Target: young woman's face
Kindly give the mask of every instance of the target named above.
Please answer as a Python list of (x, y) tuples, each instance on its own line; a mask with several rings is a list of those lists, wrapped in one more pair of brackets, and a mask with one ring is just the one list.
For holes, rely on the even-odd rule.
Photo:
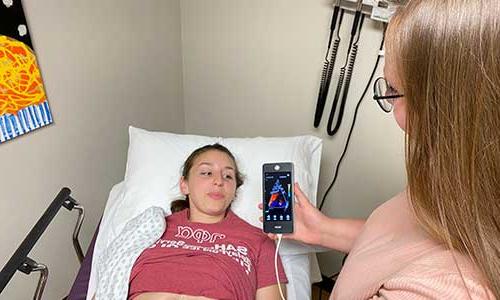
[[(397, 91), (393, 93), (405, 95), (402, 87), (401, 79), (400, 79), (396, 70), (396, 65), (393, 60), (395, 58), (388, 52), (385, 59), (384, 76), (391, 87)], [(400, 97), (389, 101), (393, 101), (393, 114), (396, 121), (400, 128), (405, 131), (406, 129), (406, 101), (404, 97)]]
[(209, 223), (215, 223), (221, 221), (224, 217), (227, 209), (236, 195), (236, 169), (233, 161), (226, 153), (215, 150), (210, 150), (197, 157), (188, 173), (188, 179), (182, 177), (180, 182), (181, 192), (185, 195), (189, 195), (190, 211), (190, 220), (194, 222)]

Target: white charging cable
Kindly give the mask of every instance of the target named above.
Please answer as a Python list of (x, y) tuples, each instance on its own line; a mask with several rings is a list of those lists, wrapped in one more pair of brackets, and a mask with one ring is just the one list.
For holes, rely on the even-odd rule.
[(277, 282), (280, 294), (282, 300), (286, 300), (286, 299), (283, 294), (282, 288), (280, 282), (278, 268), (278, 253), (282, 238), (282, 234), (277, 234), (278, 240), (277, 246), (276, 247), (274, 263), (275, 263), (275, 269)]

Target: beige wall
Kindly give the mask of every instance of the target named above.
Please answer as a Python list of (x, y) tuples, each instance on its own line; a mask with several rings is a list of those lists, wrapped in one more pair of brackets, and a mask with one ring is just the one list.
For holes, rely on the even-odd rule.
[[(314, 129), (312, 125), (332, 9), (330, 5), (333, 1), (319, 0), (308, 1), (296, 0), (214, 0), (208, 1), (182, 0), (181, 4), (184, 98), (186, 118), (186, 132), (199, 134), (233, 136), (282, 136), (304, 134), (312, 134), (323, 138), (324, 144), (319, 195), (323, 195), (333, 176), (334, 166), (342, 151), (356, 102), (360, 96), (373, 67), (382, 35), (381, 25), (371, 21), (365, 22), (349, 98), (341, 131), (332, 138), (326, 134), (327, 113), (324, 117), (319, 129)], [(380, 203), (403, 188), (405, 182), (403, 136), (391, 116), (384, 114), (371, 99), (371, 90), (360, 110), (356, 127), (335, 188), (329, 195), (324, 211), (331, 216), (348, 217), (365, 217)], [(324, 274), (332, 274), (338, 270), (340, 256), (332, 252), (319, 255)], [(352, 14), (344, 17), (343, 37), (347, 37), (352, 19)], [(338, 59), (336, 65), (338, 70), (343, 59)], [(331, 97), (326, 110), (330, 109)]]
[[(130, 124), (150, 129), (212, 135), (237, 136), (279, 136), (311, 134), (324, 138), (324, 145), (319, 195), (323, 195), (333, 175), (334, 165), (341, 154), (356, 101), (363, 89), (374, 62), (381, 36), (381, 27), (368, 20), (365, 24), (345, 119), (340, 133), (332, 138), (325, 134), (326, 112), (320, 129), (313, 129), (312, 122), (331, 13), (330, 1), (268, 0), (214, 0), (206, 1), (184, 0), (152, 0), (139, 2), (130, 0), (86, 1), (24, 0), (25, 9), (44, 78), (55, 124), (0, 146), (2, 169), (0, 180), (3, 193), (0, 203), (0, 263), (7, 260), (63, 185), (71, 187), (75, 198), (82, 202), (87, 210), (87, 218), (81, 234), (85, 250), (102, 212), (111, 186), (123, 178), (128, 140), (126, 127)], [(324, 209), (328, 215), (343, 217), (366, 217), (372, 209), (404, 186), (403, 135), (390, 116), (383, 114), (369, 97), (370, 93), (361, 107), (356, 127), (336, 185)], [(69, 240), (76, 214), (62, 209), (29, 256), (49, 265), (51, 274), (44, 299), (61, 299), (73, 281), (78, 266)], [(18, 273), (1, 295), (2, 299), (29, 299), (35, 289), (37, 277)], [(340, 256), (332, 251), (319, 255), (325, 275), (338, 271)], [(344, 20), (343, 37), (349, 29), (352, 18), (349, 14)]]
[[(88, 246), (90, 238), (101, 215), (111, 186), (123, 179), (128, 141), (127, 128), (129, 124), (152, 129), (180, 132), (184, 132), (181, 73), (180, 9), (178, 0), (151, 0), (145, 1), (123, 0), (74, 0), (70, 1), (48, 0), (23, 0), (34, 46), (37, 52), (55, 124), (0, 145), (1, 164), (0, 185), (2, 192), (0, 203), (0, 263), (2, 267), (61, 188), (66, 185), (72, 189), (74, 197), (86, 207), (87, 217), (81, 233), (84, 250)], [(77, 270), (77, 261), (71, 243), (71, 236), (76, 213), (62, 209), (29, 256), (50, 266), (50, 274), (44, 299), (61, 299), (69, 289)], [(28, 276), (18, 272), (1, 295), (0, 299), (31, 299), (38, 279), (36, 274)]]

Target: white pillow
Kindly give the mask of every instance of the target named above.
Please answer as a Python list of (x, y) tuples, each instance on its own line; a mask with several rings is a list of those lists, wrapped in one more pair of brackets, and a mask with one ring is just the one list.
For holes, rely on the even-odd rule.
[[(232, 205), (232, 210), (239, 216), (254, 226), (261, 227), (259, 220), (261, 212), (256, 206), (261, 200), (262, 183), (261, 178), (262, 164), (268, 162), (281, 162), (286, 161), (293, 162), (295, 167), (295, 179), (314, 205), (316, 202), (316, 195), (318, 182), (322, 143), (321, 139), (311, 136), (283, 137), (266, 138), (262, 137), (252, 138), (226, 138), (176, 134), (161, 132), (153, 132), (131, 127), (129, 128), (130, 140), (124, 185), (123, 198), (115, 204), (112, 212), (113, 220), (108, 220), (107, 225), (113, 228), (103, 228), (106, 232), (106, 246), (122, 230), (126, 222), (138, 215), (151, 206), (158, 206), (163, 208), (166, 212), (170, 212), (170, 201), (183, 197), (179, 189), (179, 181), (182, 165), (192, 151), (206, 144), (220, 143), (227, 147), (235, 156), (239, 168), (245, 177), (244, 184), (238, 189), (237, 196)], [(286, 241), (280, 250), (282, 254), (297, 254), (311, 252), (310, 248), (294, 242)]]

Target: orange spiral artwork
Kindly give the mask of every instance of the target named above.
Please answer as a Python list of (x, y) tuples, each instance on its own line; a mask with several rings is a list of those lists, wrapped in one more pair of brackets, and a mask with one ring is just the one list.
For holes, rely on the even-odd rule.
[(23, 43), (9, 37), (0, 35), (0, 115), (9, 114), (16, 115), (20, 110), (35, 104), (40, 104), (46, 100), (42, 79), (37, 63), (35, 55), (28, 46)]
[(41, 74), (38, 65), (21, 0), (2, 0), (0, 4), (0, 144), (53, 123), (52, 115), (47, 99)]
[(41, 75), (37, 63), (35, 54), (27, 44), (18, 40), (5, 35), (0, 35), (0, 144), (31, 131), (53, 123), (52, 117), (44, 89)]

